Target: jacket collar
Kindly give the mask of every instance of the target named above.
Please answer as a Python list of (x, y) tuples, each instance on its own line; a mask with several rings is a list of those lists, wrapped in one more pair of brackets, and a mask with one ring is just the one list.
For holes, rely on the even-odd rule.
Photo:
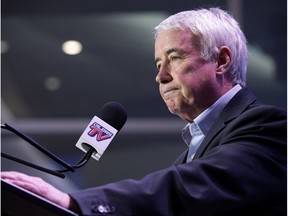
[[(211, 128), (212, 128), (207, 134), (204, 139), (202, 143), (196, 153), (194, 157), (194, 159), (199, 158), (205, 150), (211, 141), (220, 131), (224, 129), (229, 122), (236, 118), (251, 104), (257, 100), (255, 95), (247, 88), (246, 87), (242, 89), (233, 97), (222, 111)], [(188, 150), (186, 150), (175, 162), (174, 164), (186, 163), (186, 158)]]
[(234, 119), (238, 117), (249, 105), (256, 101), (256, 97), (248, 88), (244, 88), (238, 92), (231, 100), (222, 111), (219, 116), (219, 117), (215, 122), (211, 128), (212, 128), (205, 137), (201, 145), (196, 153), (194, 158), (197, 158), (202, 155), (208, 145), (215, 136), (222, 130), (226, 127), (226, 125)]

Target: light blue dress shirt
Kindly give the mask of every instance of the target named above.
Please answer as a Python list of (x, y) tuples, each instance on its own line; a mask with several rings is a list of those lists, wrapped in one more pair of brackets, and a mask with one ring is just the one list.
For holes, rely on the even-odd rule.
[(188, 124), (184, 127), (182, 131), (182, 135), (184, 142), (188, 145), (189, 149), (187, 157), (187, 162), (190, 162), (193, 158), (197, 150), (215, 121), (219, 114), (228, 103), (233, 97), (242, 87), (238, 84), (235, 86), (227, 92), (212, 105), (201, 113), (200, 115), (195, 118), (193, 122)]

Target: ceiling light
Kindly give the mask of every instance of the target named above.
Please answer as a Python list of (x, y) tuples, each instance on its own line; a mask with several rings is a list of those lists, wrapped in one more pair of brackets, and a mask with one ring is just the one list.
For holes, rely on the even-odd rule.
[(82, 50), (82, 44), (78, 41), (73, 40), (69, 40), (69, 41), (64, 42), (62, 46), (62, 48), (63, 52), (67, 54), (68, 55), (75, 55), (79, 54)]
[(9, 43), (7, 41), (3, 40), (1, 40), (1, 54), (6, 53), (9, 51)]
[(45, 86), (47, 90), (54, 91), (58, 90), (61, 86), (61, 82), (59, 78), (57, 77), (48, 77), (45, 81)]

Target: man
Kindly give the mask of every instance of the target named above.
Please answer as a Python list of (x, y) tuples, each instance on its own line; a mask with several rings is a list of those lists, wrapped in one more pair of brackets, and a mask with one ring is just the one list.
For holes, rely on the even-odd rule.
[(140, 180), (125, 180), (68, 194), (58, 190), (41, 179), (14, 172), (5, 172), (1, 174), (2, 178), (38, 194), (66, 208), (72, 209), (82, 215), (112, 214), (117, 215), (229, 215), (274, 215), (286, 215), (286, 112), (271, 106), (262, 105), (245, 86), (246, 69), (248, 56), (246, 40), (236, 21), (226, 12), (217, 8), (181, 12), (166, 19), (156, 27), (155, 42), (155, 60), (158, 71), (156, 78), (161, 95), (170, 112), (177, 115), (188, 123), (183, 130), (183, 138), (189, 147), (176, 161), (172, 166), (146, 176)]

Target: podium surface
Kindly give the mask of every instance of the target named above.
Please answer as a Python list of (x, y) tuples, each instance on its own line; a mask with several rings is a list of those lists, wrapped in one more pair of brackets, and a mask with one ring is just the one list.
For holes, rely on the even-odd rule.
[(77, 216), (79, 215), (58, 205), (48, 200), (33, 193), (8, 182), (2, 179), (1, 180), (1, 215), (6, 216), (21, 216), (25, 215), (58, 216)]

